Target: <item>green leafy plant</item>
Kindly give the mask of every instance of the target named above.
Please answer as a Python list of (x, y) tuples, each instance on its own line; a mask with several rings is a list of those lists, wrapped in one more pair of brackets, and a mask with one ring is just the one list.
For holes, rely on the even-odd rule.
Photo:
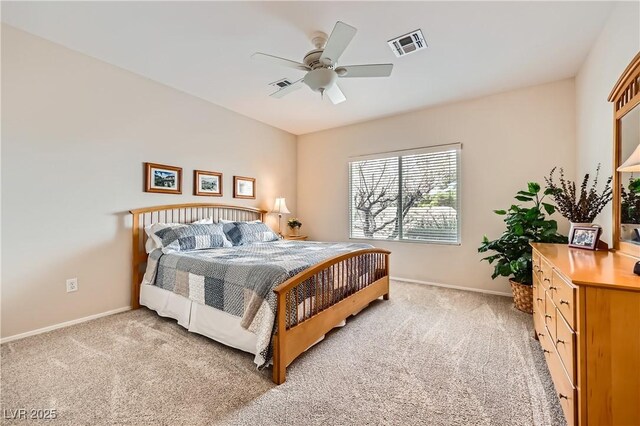
[(621, 187), (621, 222), (627, 224), (640, 224), (640, 178), (636, 178), (630, 177), (628, 186), (627, 188)]
[(590, 174), (586, 173), (580, 186), (580, 193), (577, 194), (576, 182), (565, 179), (563, 168), (560, 168), (558, 182), (554, 181), (554, 174), (556, 167), (552, 169), (549, 176), (544, 178), (547, 184), (547, 189), (557, 205), (558, 210), (565, 218), (574, 223), (592, 223), (596, 217), (612, 199), (612, 189), (611, 187), (612, 177), (608, 178), (601, 193), (597, 189), (599, 179), (600, 163), (597, 167), (593, 183), (589, 189), (588, 185)]
[(302, 225), (302, 223), (296, 218), (289, 218), (287, 222), (288, 227), (292, 229), (301, 227)]
[(567, 243), (567, 238), (557, 232), (557, 221), (547, 219), (547, 215), (552, 215), (555, 211), (555, 206), (544, 202), (545, 197), (551, 194), (552, 189), (546, 189), (540, 197), (541, 186), (537, 183), (529, 182), (527, 190), (518, 192), (515, 198), (520, 202), (533, 203), (529, 208), (513, 204), (508, 210), (494, 210), (495, 213), (504, 217), (506, 229), (498, 239), (489, 240), (485, 234), (481, 245), (478, 249), (479, 253), (491, 252), (495, 253), (481, 259), (487, 261), (494, 266), (492, 280), (500, 276), (509, 277), (520, 284), (532, 285), (532, 249), (529, 242), (560, 243)]

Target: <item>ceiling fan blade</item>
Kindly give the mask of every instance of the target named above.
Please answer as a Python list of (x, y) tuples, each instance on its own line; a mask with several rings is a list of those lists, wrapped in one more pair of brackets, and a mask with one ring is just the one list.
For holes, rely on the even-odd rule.
[(303, 79), (301, 79), (297, 81), (288, 86), (286, 86), (275, 92), (269, 95), (272, 97), (277, 98), (281, 98), (290, 93), (299, 89), (304, 86), (303, 85)]
[(390, 76), (393, 68), (393, 64), (369, 64), (367, 65), (359, 65), (341, 66), (336, 69), (336, 73), (342, 78), (363, 77), (386, 77)]
[(308, 71), (311, 69), (305, 65), (301, 63), (267, 54), (261, 53), (254, 53), (251, 57), (252, 59), (277, 65), (298, 69), (304, 71)]
[(347, 100), (344, 94), (340, 88), (336, 83), (324, 91), (324, 92), (333, 104), (338, 104)]
[(357, 32), (357, 29), (338, 20), (326, 44), (323, 52), (320, 58), (320, 62), (325, 64), (330, 60), (332, 64), (336, 63)]

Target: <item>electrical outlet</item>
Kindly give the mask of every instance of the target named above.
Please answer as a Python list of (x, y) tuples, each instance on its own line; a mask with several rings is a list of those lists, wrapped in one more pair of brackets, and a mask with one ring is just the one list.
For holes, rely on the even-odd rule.
[(74, 292), (78, 290), (78, 279), (76, 278), (66, 279), (66, 288), (67, 292)]

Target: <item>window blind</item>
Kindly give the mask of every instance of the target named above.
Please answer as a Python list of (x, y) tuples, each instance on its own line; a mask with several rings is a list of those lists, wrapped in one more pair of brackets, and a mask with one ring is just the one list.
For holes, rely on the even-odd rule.
[(460, 244), (459, 220), (460, 216), (459, 183), (459, 166), (461, 145), (456, 144), (354, 158), (349, 163), (350, 209), (350, 238), (397, 240), (453, 244)]

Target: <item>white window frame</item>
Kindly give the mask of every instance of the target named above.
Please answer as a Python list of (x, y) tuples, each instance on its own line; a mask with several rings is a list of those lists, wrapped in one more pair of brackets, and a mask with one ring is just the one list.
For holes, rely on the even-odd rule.
[[(349, 240), (360, 241), (371, 241), (401, 243), (423, 244), (446, 245), (453, 245), (458, 246), (462, 245), (461, 231), (462, 229), (462, 173), (461, 161), (462, 143), (453, 143), (401, 150), (384, 152), (359, 156), (353, 156), (348, 158), (347, 166), (348, 170), (348, 206)], [(456, 214), (457, 218), (456, 237), (456, 241), (449, 241), (418, 239), (405, 239), (399, 237), (395, 239), (357, 237), (352, 236), (353, 225), (352, 204), (352, 188), (351, 163), (355, 162), (388, 158), (422, 154), (434, 152), (448, 151), (449, 150), (456, 150)], [(399, 161), (399, 174), (398, 172), (400, 196), (402, 198), (402, 161)], [(400, 214), (401, 204), (398, 202), (398, 214)], [(400, 235), (402, 235), (402, 223), (400, 226)]]

